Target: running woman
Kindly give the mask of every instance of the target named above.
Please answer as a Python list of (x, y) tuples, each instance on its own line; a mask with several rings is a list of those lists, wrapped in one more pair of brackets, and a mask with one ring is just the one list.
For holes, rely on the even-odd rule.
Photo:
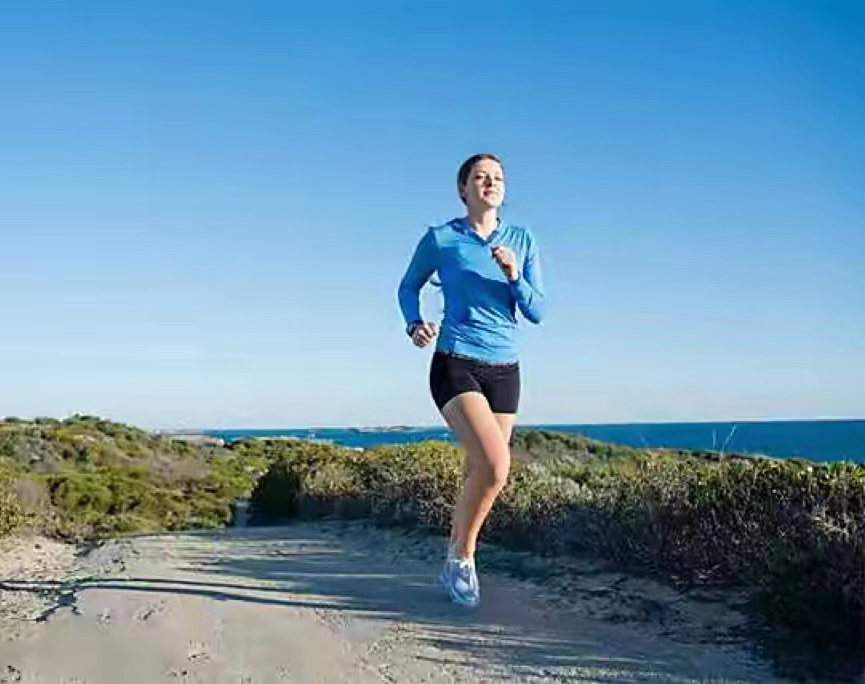
[[(506, 191), (502, 161), (493, 154), (476, 154), (465, 161), (457, 172), (457, 189), (467, 214), (428, 229), (421, 237), (398, 289), (398, 300), (406, 325), (406, 332), (416, 346), (422, 348), (437, 340), (430, 367), (429, 384), (434, 403), (465, 449), (466, 457), (464, 486), (453, 514), (448, 552), (439, 580), (452, 601), (463, 606), (476, 607), (481, 597), (474, 559), (478, 534), (508, 476), (511, 458), (509, 444), (519, 404), (521, 382), (517, 338), (517, 310), (534, 325), (542, 321), (545, 301), (538, 248), (531, 230), (503, 222), (498, 215)], [(420, 314), (419, 291), (436, 271), (444, 298), (444, 317), (439, 331), (435, 321), (424, 321)]]

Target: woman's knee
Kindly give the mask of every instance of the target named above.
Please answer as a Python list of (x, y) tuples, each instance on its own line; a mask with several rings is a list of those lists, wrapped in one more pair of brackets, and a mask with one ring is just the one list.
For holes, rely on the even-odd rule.
[(492, 453), (483, 453), (480, 458), (475, 459), (471, 469), (478, 474), (488, 488), (498, 490), (504, 487), (508, 479), (510, 468), (510, 453), (506, 448), (503, 449), (497, 449)]
[(509, 458), (498, 462), (492, 465), (492, 470), (490, 478), (490, 483), (493, 488), (497, 490), (501, 489), (506, 485), (510, 469), (510, 465)]

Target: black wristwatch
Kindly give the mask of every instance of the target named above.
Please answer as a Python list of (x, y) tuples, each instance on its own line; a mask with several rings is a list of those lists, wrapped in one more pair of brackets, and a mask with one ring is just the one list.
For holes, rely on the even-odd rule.
[(406, 334), (410, 337), (412, 337), (417, 327), (423, 324), (423, 320), (416, 320), (409, 323), (406, 328)]

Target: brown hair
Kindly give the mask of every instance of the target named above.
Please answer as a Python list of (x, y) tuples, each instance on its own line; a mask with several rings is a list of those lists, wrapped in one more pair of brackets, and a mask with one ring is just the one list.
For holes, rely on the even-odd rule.
[(480, 153), (471, 156), (462, 163), (459, 169), (457, 178), (458, 184), (458, 191), (461, 200), (465, 205), (465, 199), (463, 195), (462, 187), (467, 183), (469, 176), (475, 164), (483, 160), (490, 160), (496, 162), (503, 167), (501, 159), (493, 153)]

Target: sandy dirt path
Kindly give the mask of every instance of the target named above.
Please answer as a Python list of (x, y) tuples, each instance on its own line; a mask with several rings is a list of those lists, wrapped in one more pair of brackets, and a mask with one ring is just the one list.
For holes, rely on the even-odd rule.
[(71, 563), (69, 553), (51, 546), (58, 572), (32, 575), (7, 563), (0, 590), (6, 610), (0, 610), (0, 683), (129, 684), (143, 683), (396, 682), (779, 682), (770, 669), (735, 638), (719, 639), (720, 634), (734, 633), (742, 618), (718, 597), (684, 596), (651, 582), (611, 572), (586, 560), (569, 581), (524, 579), (540, 572), (528, 556), (481, 549), (482, 606), (470, 612), (447, 603), (434, 583), (442, 547), (441, 539), (377, 529), (368, 524), (331, 522), (264, 528), (126, 538), (110, 541)]

